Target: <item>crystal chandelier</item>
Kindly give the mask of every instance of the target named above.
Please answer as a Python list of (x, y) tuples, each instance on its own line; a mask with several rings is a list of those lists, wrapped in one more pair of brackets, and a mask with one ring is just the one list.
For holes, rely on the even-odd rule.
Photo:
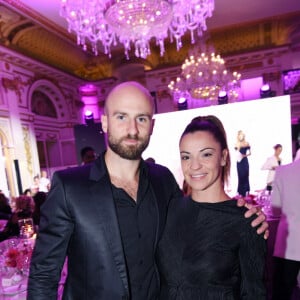
[(188, 98), (189, 97), (206, 100), (217, 100), (220, 92), (222, 91), (227, 93), (228, 99), (233, 100), (238, 99), (238, 91), (240, 87), (240, 82), (241, 74), (237, 72), (229, 72), (226, 68), (224, 59), (222, 59), (220, 55), (216, 55), (213, 51), (202, 52), (198, 50), (193, 50), (190, 55), (185, 61), (181, 67), (182, 71), (180, 76), (175, 81), (171, 81), (168, 87), (174, 93), (174, 98), (178, 99), (183, 95)]
[(182, 47), (182, 36), (189, 31), (191, 35), (191, 43), (193, 44), (195, 40), (194, 32), (200, 36), (207, 29), (206, 24), (206, 18), (211, 17), (214, 9), (214, 0), (61, 0), (61, 6), (60, 15), (67, 20), (69, 33), (73, 31), (77, 34), (77, 44), (82, 46), (85, 51), (87, 48), (87, 42), (91, 44), (93, 53), (97, 56), (101, 43), (105, 53), (111, 57), (111, 47), (116, 46), (118, 42), (124, 45), (126, 58), (129, 58), (129, 52), (133, 43), (135, 50), (135, 56), (145, 58), (150, 54), (150, 39), (155, 38), (157, 44), (160, 48), (161, 57), (165, 52), (164, 41), (169, 35), (171, 42), (176, 41), (177, 51)]

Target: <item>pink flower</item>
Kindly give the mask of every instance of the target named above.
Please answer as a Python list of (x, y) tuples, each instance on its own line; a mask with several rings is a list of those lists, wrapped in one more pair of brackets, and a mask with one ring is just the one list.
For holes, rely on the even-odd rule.
[(24, 243), (19, 243), (16, 247), (12, 248), (9, 248), (6, 253), (6, 258), (5, 263), (7, 267), (17, 268), (17, 269), (21, 271), (28, 268), (30, 263), (32, 252), (32, 248), (31, 246)]

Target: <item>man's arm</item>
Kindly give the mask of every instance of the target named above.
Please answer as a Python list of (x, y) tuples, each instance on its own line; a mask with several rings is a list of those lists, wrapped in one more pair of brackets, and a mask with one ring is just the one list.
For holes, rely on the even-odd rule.
[(269, 236), (269, 225), (266, 219), (266, 215), (262, 212), (261, 208), (253, 205), (254, 204), (246, 203), (246, 202), (244, 198), (239, 198), (237, 201), (237, 205), (240, 206), (244, 206), (249, 209), (247, 210), (245, 214), (245, 218), (248, 218), (256, 214), (257, 216), (252, 222), (250, 226), (255, 227), (259, 226), (257, 230), (257, 234), (264, 234), (264, 238), (267, 239)]

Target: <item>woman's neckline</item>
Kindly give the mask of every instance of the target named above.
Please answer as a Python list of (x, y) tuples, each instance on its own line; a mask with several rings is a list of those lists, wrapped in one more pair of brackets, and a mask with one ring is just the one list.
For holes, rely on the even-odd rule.
[(194, 202), (192, 203), (201, 204), (222, 204), (226, 203), (230, 201), (236, 201), (236, 199), (234, 198), (230, 198), (225, 200), (214, 202), (208, 202), (198, 201), (194, 200), (190, 195), (189, 197), (190, 201)]

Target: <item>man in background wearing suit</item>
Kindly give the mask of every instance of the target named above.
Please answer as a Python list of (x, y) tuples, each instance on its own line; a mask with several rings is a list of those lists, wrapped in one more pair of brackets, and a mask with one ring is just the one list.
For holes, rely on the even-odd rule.
[(95, 151), (94, 148), (90, 147), (91, 146), (87, 146), (83, 148), (82, 148), (80, 152), (82, 162), (82, 166), (83, 165), (90, 163), (91, 163), (96, 160), (97, 156)]
[[(164, 228), (169, 202), (182, 195), (175, 178), (167, 168), (157, 164), (145, 162), (141, 157), (149, 142), (154, 123), (153, 118), (154, 108), (152, 96), (143, 86), (135, 82), (125, 82), (115, 87), (108, 96), (101, 121), (103, 130), (107, 135), (107, 150), (98, 157), (93, 163), (71, 169), (56, 172), (53, 176), (51, 189), (47, 199), (42, 208), (40, 227), (32, 257), (28, 287), (28, 300), (56, 300), (58, 283), (65, 258), (68, 257), (68, 273), (64, 290), (64, 300), (156, 300), (159, 290), (159, 278), (155, 258), (156, 247)], [(253, 226), (263, 223), (257, 231), (263, 233), (267, 227), (264, 215), (260, 215), (254, 222)], [(254, 207), (247, 212), (249, 216), (258, 211)]]
[(297, 283), (297, 275), (300, 269), (300, 232), (299, 234), (300, 225), (300, 159), (290, 164), (278, 167), (276, 170), (275, 178), (273, 184), (273, 192), (271, 198), (273, 214), (280, 217), (279, 225), (278, 225), (274, 250), (274, 267), (273, 294), (273, 300), (287, 300), (291, 299), (295, 287)]

